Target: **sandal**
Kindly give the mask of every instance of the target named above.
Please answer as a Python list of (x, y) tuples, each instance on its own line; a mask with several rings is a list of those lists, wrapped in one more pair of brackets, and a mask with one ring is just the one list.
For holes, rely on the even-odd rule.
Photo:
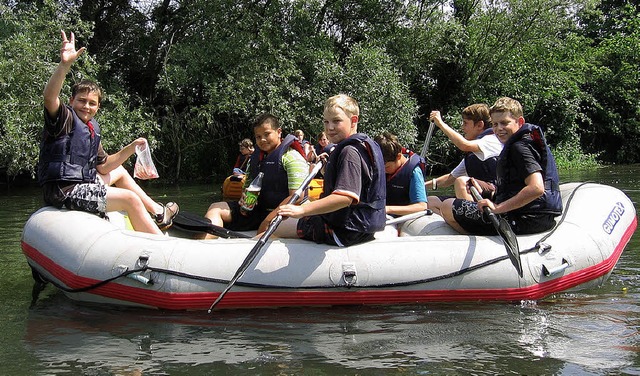
[(177, 203), (173, 202), (170, 202), (165, 205), (161, 204), (163, 208), (163, 213), (155, 215), (155, 219), (156, 223), (161, 231), (165, 230), (172, 226), (173, 220), (179, 211), (179, 207)]

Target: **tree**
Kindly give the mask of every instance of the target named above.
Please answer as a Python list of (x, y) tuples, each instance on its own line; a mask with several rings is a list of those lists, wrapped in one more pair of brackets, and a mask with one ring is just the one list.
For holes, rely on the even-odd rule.
[[(5, 52), (0, 59), (0, 153), (0, 167), (9, 178), (25, 173), (35, 177), (35, 168), (38, 158), (40, 137), (43, 123), (42, 91), (46, 82), (57, 65), (60, 42), (60, 30), (74, 31), (80, 45), (91, 36), (91, 24), (81, 21), (73, 8), (67, 8), (67, 4), (51, 0), (46, 0), (41, 2), (22, 2), (13, 6), (0, 5), (0, 49)], [(127, 95), (117, 90), (106, 90), (107, 95), (99, 116), (103, 131), (104, 148), (108, 151), (117, 150), (141, 134), (149, 135), (153, 141), (154, 120), (148, 117), (143, 108), (131, 108)], [(103, 68), (96, 62), (90, 50), (74, 65), (62, 94), (63, 102), (68, 98), (70, 83), (85, 77), (95, 79)]]
[(586, 96), (581, 106), (585, 115), (581, 118), (580, 129), (582, 145), (588, 152), (600, 154), (601, 159), (608, 162), (625, 163), (640, 161), (640, 84), (640, 4), (619, 0), (604, 0), (592, 9), (588, 9), (580, 15), (584, 34), (593, 40), (591, 51), (593, 60), (588, 72), (590, 79), (581, 86)]

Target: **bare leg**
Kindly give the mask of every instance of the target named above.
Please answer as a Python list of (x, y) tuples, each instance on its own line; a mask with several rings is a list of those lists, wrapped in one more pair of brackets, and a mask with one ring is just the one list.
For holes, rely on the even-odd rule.
[(137, 195), (145, 207), (147, 212), (154, 214), (161, 214), (163, 210), (162, 206), (152, 199), (146, 193), (135, 181), (124, 167), (120, 166), (106, 175), (101, 175), (106, 185), (112, 185), (116, 187), (128, 190)]
[[(212, 224), (218, 226), (222, 227), (224, 224), (224, 222), (229, 222), (232, 220), (231, 211), (227, 202), (218, 202), (211, 204), (205, 215), (205, 217), (211, 220)], [(219, 237), (211, 234), (206, 234), (205, 239), (215, 239)]]
[(428, 208), (432, 210), (435, 214), (441, 215), (441, 211), (442, 201), (436, 196), (428, 196)]
[(449, 199), (442, 202), (441, 211), (441, 215), (445, 220), (453, 229), (462, 234), (467, 234), (467, 232), (458, 224), (453, 215), (453, 211), (452, 206), (455, 199)]
[(454, 182), (454, 186), (455, 192), (456, 197), (470, 201), (474, 201), (474, 200), (470, 193), (468, 193), (467, 187), (467, 183), (470, 177), (462, 176), (457, 178)]
[(129, 190), (116, 187), (108, 187), (106, 198), (107, 200), (106, 211), (118, 211), (122, 210), (126, 211), (133, 227), (135, 231), (140, 231), (155, 234), (162, 234), (162, 233), (154, 221), (147, 212), (140, 198), (133, 192)]
[(283, 220), (273, 234), (273, 238), (291, 238), (298, 239), (297, 231), (297, 227), (298, 219), (294, 218), (284, 218)]

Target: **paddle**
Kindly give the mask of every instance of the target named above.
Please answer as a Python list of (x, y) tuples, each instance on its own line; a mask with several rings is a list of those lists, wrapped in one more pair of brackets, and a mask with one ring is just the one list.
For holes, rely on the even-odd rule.
[(432, 215), (433, 213), (430, 209), (426, 209), (418, 212), (413, 213), (398, 217), (390, 219), (386, 221), (386, 225), (391, 225), (399, 223), (407, 222), (407, 221), (419, 218), (426, 215)]
[[(489, 218), (492, 224), (502, 239), (504, 245), (508, 255), (512, 263), (516, 269), (520, 277), (523, 277), (523, 271), (520, 256), (518, 242), (516, 236), (508, 222), (503, 218), (492, 212), (490, 208), (486, 206), (483, 208), (485, 213)], [(469, 185), (470, 191), (476, 201), (483, 199), (474, 185)]]
[(420, 155), (420, 157), (425, 158), (426, 155), (428, 151), (429, 146), (434, 130), (435, 126), (435, 122), (431, 121), (425, 139)]
[(173, 226), (186, 231), (202, 232), (206, 232), (210, 234), (225, 238), (251, 238), (251, 236), (246, 234), (229, 230), (213, 224), (203, 217), (188, 212), (180, 211), (173, 220)]
[[(241, 278), (244, 273), (259, 253), (266, 243), (269, 238), (277, 228), (284, 218), (280, 215), (277, 215), (270, 223), (268, 227), (255, 245), (247, 255), (235, 274), (226, 287), (212, 304), (207, 312), (210, 313), (232, 287), (239, 278)], [(287, 204), (295, 203), (302, 195), (309, 185), (311, 181), (324, 165), (324, 159), (322, 159), (315, 166), (305, 179), (300, 186), (288, 200)]]

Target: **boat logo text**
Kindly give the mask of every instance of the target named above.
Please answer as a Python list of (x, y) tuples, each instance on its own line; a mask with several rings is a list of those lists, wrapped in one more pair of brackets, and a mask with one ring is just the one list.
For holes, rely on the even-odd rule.
[(609, 214), (608, 217), (602, 225), (603, 229), (607, 234), (611, 234), (615, 228), (615, 227), (620, 220), (625, 211), (624, 205), (620, 202), (617, 202), (612, 210)]

